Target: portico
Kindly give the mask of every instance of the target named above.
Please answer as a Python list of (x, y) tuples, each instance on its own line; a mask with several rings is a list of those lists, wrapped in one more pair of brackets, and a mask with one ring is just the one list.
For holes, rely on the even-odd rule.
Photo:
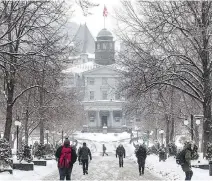
[(122, 101), (94, 101), (96, 102), (86, 101), (88, 102), (83, 102), (86, 113), (87, 112), (86, 116), (87, 115), (88, 126), (92, 128), (103, 128), (103, 126), (107, 126), (109, 128), (121, 128), (121, 127), (124, 123), (125, 122), (122, 116)]

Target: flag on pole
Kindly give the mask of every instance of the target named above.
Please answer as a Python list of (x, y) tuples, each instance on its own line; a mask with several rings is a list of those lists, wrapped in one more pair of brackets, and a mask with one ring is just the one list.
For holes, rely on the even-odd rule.
[(103, 16), (106, 17), (107, 17), (108, 13), (106, 6), (104, 4)]

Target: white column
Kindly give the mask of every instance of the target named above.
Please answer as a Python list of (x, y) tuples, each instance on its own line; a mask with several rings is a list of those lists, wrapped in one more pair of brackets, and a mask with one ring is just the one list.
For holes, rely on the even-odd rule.
[(99, 128), (101, 124), (100, 123), (100, 110), (96, 111), (98, 112), (98, 120), (97, 125)]
[(110, 114), (111, 126), (112, 128), (113, 126), (113, 111), (111, 109)]
[(96, 111), (96, 115), (95, 119), (96, 123), (96, 127), (98, 127), (99, 121), (99, 111)]

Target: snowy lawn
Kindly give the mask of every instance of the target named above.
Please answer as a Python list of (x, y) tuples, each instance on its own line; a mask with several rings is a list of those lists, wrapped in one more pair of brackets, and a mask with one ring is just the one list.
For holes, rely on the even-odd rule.
[(47, 166), (35, 166), (34, 164), (34, 169), (33, 171), (29, 171), (13, 170), (13, 175), (9, 174), (9, 172), (6, 172), (0, 173), (0, 181), (9, 180), (39, 180), (43, 178), (45, 176), (55, 171), (57, 171), (57, 165), (56, 160), (48, 160), (47, 162)]
[(119, 141), (125, 139), (130, 139), (130, 134), (126, 132), (122, 133), (109, 133), (105, 134), (101, 133), (86, 133), (76, 132), (75, 135), (75, 139), (83, 139), (87, 140), (104, 142)]
[[(177, 164), (176, 165), (176, 161), (174, 157), (170, 157), (164, 162), (159, 162), (159, 159), (157, 155), (148, 155), (146, 161), (146, 169), (147, 169), (152, 173), (157, 175), (155, 176), (160, 176), (164, 178), (162, 179), (169, 180), (184, 180), (185, 178), (185, 174), (182, 170), (181, 166)], [(192, 166), (193, 174), (192, 180), (212, 180), (212, 178), (213, 177), (209, 176), (209, 172), (210, 171), (197, 168), (193, 168)], [(136, 163), (137, 161), (137, 160), (134, 154), (134, 148), (131, 144), (130, 147), (132, 147), (132, 151), (131, 148), (128, 148), (129, 152), (131, 151), (133, 153), (130, 157), (130, 159), (135, 161)], [(196, 162), (195, 160), (194, 163)]]

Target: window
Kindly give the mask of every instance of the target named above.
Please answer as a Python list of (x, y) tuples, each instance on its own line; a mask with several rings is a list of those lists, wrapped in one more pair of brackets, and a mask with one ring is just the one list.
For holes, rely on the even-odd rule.
[(102, 85), (107, 85), (108, 84), (107, 81), (109, 79), (105, 78), (102, 78)]
[(106, 50), (107, 48), (107, 43), (103, 43), (103, 49)]
[(90, 123), (91, 122), (95, 122), (96, 113), (94, 111), (89, 111), (88, 113)]
[(103, 100), (107, 100), (107, 95), (108, 97), (107, 92), (108, 91), (103, 91), (102, 94), (102, 98)]
[(94, 91), (90, 91), (90, 100), (94, 100)]
[(94, 85), (95, 81), (95, 79), (93, 78), (88, 78), (88, 84), (90, 85)]
[(120, 122), (120, 117), (115, 117), (115, 122)]
[(120, 100), (120, 93), (116, 92), (115, 95), (115, 100)]
[(120, 122), (122, 117), (122, 112), (120, 111), (113, 111), (113, 115), (115, 122)]
[(113, 44), (111, 43), (109, 43), (109, 49), (113, 49)]
[(97, 49), (100, 49), (101, 48), (100, 43), (97, 43)]

